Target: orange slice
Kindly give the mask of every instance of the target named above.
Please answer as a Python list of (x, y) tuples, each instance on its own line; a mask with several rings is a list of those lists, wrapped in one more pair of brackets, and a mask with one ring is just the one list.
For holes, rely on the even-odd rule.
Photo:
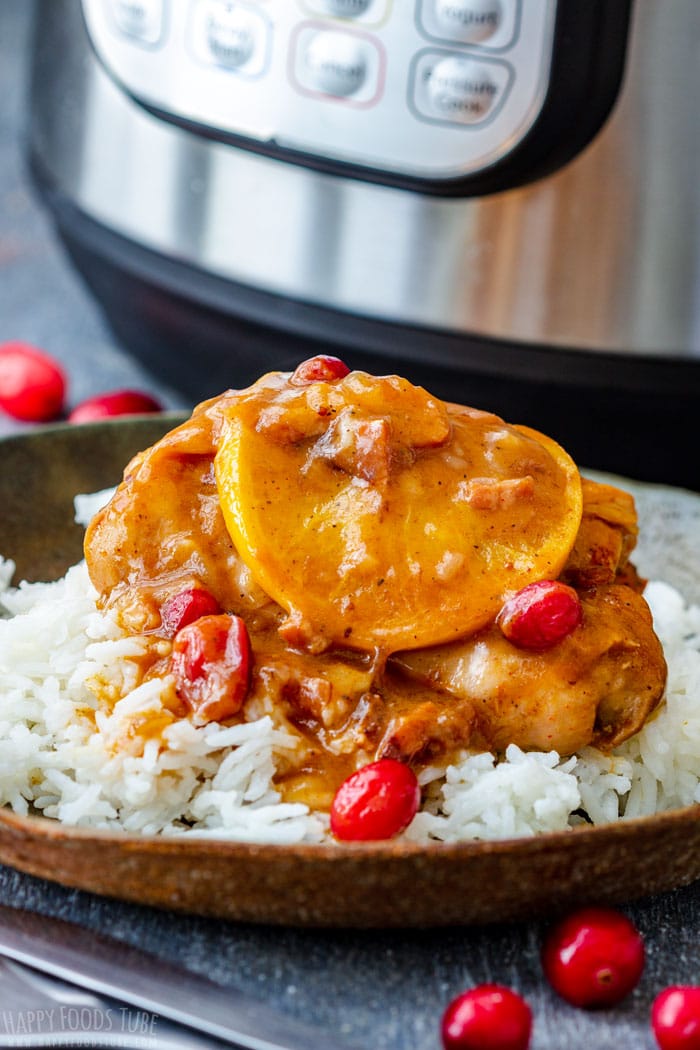
[(355, 371), (341, 380), (293, 387), (286, 374), (272, 372), (231, 402), (220, 437), (215, 468), (222, 509), (229, 534), (258, 584), (289, 613), (286, 636), (292, 644), (320, 650), (331, 644), (387, 652), (444, 643), (473, 633), (493, 620), (506, 596), (536, 579), (555, 578), (564, 566), (581, 521), (581, 480), (575, 464), (557, 443), (533, 430), (509, 426), (495, 415), (443, 403), (398, 377), (375, 377)]

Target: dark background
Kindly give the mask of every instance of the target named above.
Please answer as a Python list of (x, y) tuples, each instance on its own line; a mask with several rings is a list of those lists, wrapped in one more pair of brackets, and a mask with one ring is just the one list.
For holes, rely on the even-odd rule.
[[(140, 364), (120, 347), (102, 317), (100, 309), (85, 291), (82, 282), (69, 266), (48, 217), (33, 192), (23, 155), (27, 64), (32, 3), (25, 0), (0, 0), (0, 342), (18, 339), (40, 346), (60, 360), (68, 373), (70, 406), (95, 393), (119, 387), (137, 387), (154, 391), (168, 407), (187, 407), (190, 401), (160, 381), (156, 382)], [(0, 434), (22, 428), (0, 413)]]

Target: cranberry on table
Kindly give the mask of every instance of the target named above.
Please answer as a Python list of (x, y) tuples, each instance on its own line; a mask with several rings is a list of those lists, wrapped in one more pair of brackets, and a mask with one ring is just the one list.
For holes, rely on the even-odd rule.
[(0, 408), (15, 418), (27, 422), (47, 422), (57, 419), (62, 413), (66, 387), (65, 375), (60, 366), (48, 354), (29, 344), (17, 341), (0, 344)]
[(615, 909), (591, 907), (583, 909), (569, 916), (555, 926), (546, 937), (542, 951), (542, 962), (545, 975), (553, 988), (563, 999), (575, 1006), (589, 1008), (604, 1007), (619, 1003), (637, 984), (643, 971), (645, 958), (643, 938), (631, 921)]
[(215, 615), (222, 611), (216, 598), (206, 589), (198, 587), (192, 587), (177, 593), (168, 598), (164, 603), (161, 609), (161, 620), (163, 629), (168, 637), (172, 637), (183, 627), (206, 615)]
[(249, 691), (252, 658), (249, 635), (245, 624), (240, 617), (226, 614), (204, 616), (182, 628), (175, 636), (171, 658), (171, 669), (175, 679), (177, 694), (202, 721), (223, 721), (238, 714)]
[(349, 374), (350, 370), (344, 362), (337, 357), (326, 355), (318, 355), (299, 364), (291, 377), (291, 382), (297, 386), (319, 381), (332, 382), (342, 378)]
[(162, 411), (162, 406), (156, 399), (145, 393), (129, 389), (123, 389), (96, 395), (85, 400), (75, 407), (69, 415), (68, 421), (74, 423), (86, 423), (119, 416), (154, 413)]
[(555, 580), (545, 580), (532, 583), (523, 588), (506, 601), (497, 618), (497, 623), (505, 637), (517, 647), (538, 651), (549, 649), (569, 635), (582, 622), (582, 607), (577, 593), (572, 587)]
[(530, 1008), (520, 995), (506, 987), (495, 984), (483, 984), (464, 993), (452, 1001), (445, 1011), (442, 1021), (442, 1039), (444, 1050), (528, 1050), (532, 1026), (532, 1016)]
[(660, 1050), (700, 1050), (700, 986), (672, 986), (661, 992), (654, 1001), (651, 1013), (652, 1028)]
[(393, 759), (380, 759), (361, 768), (346, 779), (337, 790), (331, 807), (330, 820), (331, 831), (337, 839), (345, 841), (368, 841), (389, 839), (403, 831), (415, 816), (420, 804), (420, 790), (416, 776), (406, 764)]

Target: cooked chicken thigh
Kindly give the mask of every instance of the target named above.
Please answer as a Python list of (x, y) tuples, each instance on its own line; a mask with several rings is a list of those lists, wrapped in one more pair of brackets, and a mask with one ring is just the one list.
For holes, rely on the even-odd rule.
[[(582, 593), (583, 624), (548, 652), (524, 652), (511, 645), (496, 626), (460, 643), (396, 656), (393, 662), (409, 675), (448, 694), (443, 703), (449, 708), (451, 696), (472, 702), (486, 746), (502, 752), (512, 742), (524, 749), (555, 750), (568, 755), (590, 744), (606, 749), (616, 745), (640, 729), (664, 688), (665, 663), (661, 647), (654, 634), (649, 610), (643, 598), (626, 585), (610, 584)], [(431, 740), (427, 733), (423, 746)]]
[[(225, 614), (242, 618), (250, 636), (253, 661), (246, 704), (231, 718), (255, 717), (263, 711), (301, 731), (309, 741), (303, 768), (284, 773), (295, 791), (321, 797), (351, 769), (378, 756), (399, 757), (415, 765), (448, 760), (463, 748), (503, 750), (510, 743), (569, 754), (589, 744), (611, 748), (637, 731), (663, 695), (666, 668), (639, 579), (628, 561), (638, 533), (634, 502), (624, 491), (584, 479), (557, 443), (527, 428), (512, 427), (493, 415), (440, 402), (400, 379), (355, 373), (332, 382), (301, 382), (287, 374), (271, 373), (246, 391), (228, 393), (197, 408), (191, 419), (132, 460), (112, 501), (90, 524), (84, 550), (101, 605), (113, 609), (127, 631), (153, 635), (152, 655), (144, 661), (143, 675), (169, 673), (171, 638), (163, 611), (169, 600), (190, 588), (203, 588)], [(557, 644), (540, 651), (527, 651), (506, 638), (497, 617), (505, 601), (532, 581), (560, 579), (577, 590), (582, 622)], [(173, 718), (189, 712), (173, 697)]]

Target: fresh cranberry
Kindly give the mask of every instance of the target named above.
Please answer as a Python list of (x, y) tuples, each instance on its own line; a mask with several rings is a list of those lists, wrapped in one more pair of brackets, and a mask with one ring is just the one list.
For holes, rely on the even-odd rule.
[(91, 422), (118, 416), (154, 413), (162, 411), (162, 407), (158, 401), (149, 395), (135, 390), (123, 389), (96, 395), (83, 401), (73, 409), (68, 418), (69, 422), (76, 423), (82, 423)]
[(442, 1040), (445, 1050), (525, 1050), (529, 1046), (532, 1024), (531, 1010), (522, 997), (508, 988), (495, 984), (484, 984), (467, 991), (452, 1001), (443, 1015), (442, 1024)]
[(291, 382), (296, 385), (303, 385), (317, 381), (332, 382), (341, 379), (349, 374), (350, 370), (340, 358), (327, 355), (318, 355), (299, 364), (291, 377)]
[(336, 838), (346, 841), (363, 841), (389, 839), (404, 830), (415, 816), (420, 803), (420, 789), (415, 775), (407, 765), (394, 759), (382, 759), (365, 766), (355, 772), (340, 785), (333, 800), (330, 816), (331, 829)]
[(0, 346), (0, 408), (17, 419), (29, 422), (45, 422), (58, 418), (62, 412), (66, 386), (65, 376), (61, 368), (49, 355), (30, 345), (22, 342), (8, 342)]
[(545, 941), (542, 952), (542, 963), (546, 977), (559, 995), (574, 1006), (590, 1008), (613, 1005), (621, 1000), (637, 985), (644, 967), (644, 944), (641, 936), (635, 927), (625, 916), (613, 909), (598, 907), (591, 907), (579, 911), (564, 919), (551, 930)]
[(239, 713), (249, 688), (251, 667), (251, 652), (249, 635), (245, 624), (239, 617), (225, 614), (203, 616), (180, 630), (174, 638), (171, 660), (171, 669), (175, 678), (177, 694), (202, 721), (222, 721)]
[(517, 647), (532, 650), (545, 650), (555, 645), (568, 635), (581, 623), (582, 617), (581, 603), (575, 590), (559, 581), (547, 580), (531, 583), (513, 595), (503, 606), (496, 620), (504, 636)]
[(214, 615), (222, 612), (219, 604), (212, 594), (203, 588), (195, 587), (184, 590), (173, 595), (165, 601), (161, 609), (161, 620), (163, 629), (168, 637), (172, 637), (183, 627), (206, 615)]
[(700, 1050), (700, 986), (673, 986), (666, 989), (658, 995), (652, 1006), (651, 1019), (653, 1031), (660, 1050)]

